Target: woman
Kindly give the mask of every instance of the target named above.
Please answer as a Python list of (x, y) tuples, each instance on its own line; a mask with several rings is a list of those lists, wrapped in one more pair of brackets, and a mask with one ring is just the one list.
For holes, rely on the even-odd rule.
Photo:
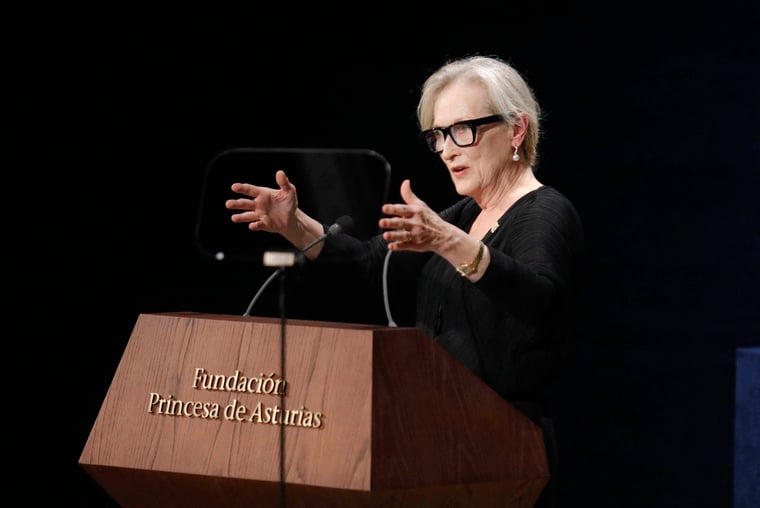
[[(310, 259), (341, 257), (363, 272), (368, 281), (376, 279), (388, 250), (395, 253), (389, 277), (416, 285), (415, 324), (544, 429), (552, 477), (556, 476), (554, 441), (546, 398), (572, 318), (583, 239), (581, 223), (572, 203), (554, 188), (542, 184), (534, 175), (539, 137), (540, 109), (529, 86), (509, 64), (499, 58), (476, 56), (449, 62), (426, 79), (416, 112), (426, 145), (442, 160), (461, 199), (438, 214), (413, 193), (410, 181), (404, 180), (399, 191), (403, 202), (384, 204), (379, 225), (385, 232), (363, 243), (346, 235), (332, 235), (305, 254)], [(282, 170), (276, 174), (277, 189), (236, 182), (231, 190), (245, 196), (225, 202), (235, 223), (248, 223), (249, 230), (279, 233), (299, 249), (325, 233), (325, 226), (299, 209), (296, 190)]]

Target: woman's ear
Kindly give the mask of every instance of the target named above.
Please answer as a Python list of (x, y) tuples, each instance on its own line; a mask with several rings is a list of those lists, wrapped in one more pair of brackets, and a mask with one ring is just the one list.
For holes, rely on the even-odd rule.
[(521, 146), (524, 138), (526, 136), (529, 124), (529, 118), (527, 114), (523, 112), (517, 114), (514, 118), (513, 131), (513, 146)]

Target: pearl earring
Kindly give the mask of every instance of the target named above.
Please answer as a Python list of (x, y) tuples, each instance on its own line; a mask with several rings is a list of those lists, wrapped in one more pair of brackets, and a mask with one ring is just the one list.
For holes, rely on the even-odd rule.
[(514, 147), (514, 152), (512, 156), (512, 160), (516, 162), (520, 160), (520, 156), (518, 153), (518, 147)]

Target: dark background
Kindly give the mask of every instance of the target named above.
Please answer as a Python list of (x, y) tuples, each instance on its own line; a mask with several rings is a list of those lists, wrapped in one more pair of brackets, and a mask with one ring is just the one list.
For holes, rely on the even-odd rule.
[[(760, 44), (757, 2), (730, 0), (700, 7), (697, 2), (608, 2), (608, 6), (555, 6), (549, 2), (449, 5), (438, 3), (388, 9), (371, 3), (333, 9), (322, 5), (153, 7), (12, 3), (4, 20), (5, 157), (5, 258), (13, 332), (8, 335), (8, 419), (32, 435), (14, 439), (22, 472), (31, 472), (40, 487), (22, 491), (26, 504), (42, 504), (53, 492), (59, 505), (110, 506), (110, 498), (78, 467), (78, 459), (139, 313), (181, 310), (241, 314), (268, 273), (256, 264), (219, 264), (201, 256), (192, 243), (205, 166), (219, 152), (234, 147), (319, 147), (372, 149), (386, 156), (392, 168), (391, 199), (397, 199), (400, 180), (409, 177), (417, 194), (438, 210), (455, 199), (447, 173), (418, 141), (414, 112), (422, 80), (447, 59), (477, 52), (507, 57), (532, 83), (545, 114), (538, 178), (567, 194), (581, 213), (587, 233), (587, 273), (560, 418), (562, 507), (727, 507), (732, 505), (735, 349), (760, 343), (758, 320), (758, 173), (760, 169)], [(290, 315), (349, 321), (370, 319), (378, 309), (354, 308), (307, 283), (291, 300)], [(275, 313), (273, 290), (255, 314)]]

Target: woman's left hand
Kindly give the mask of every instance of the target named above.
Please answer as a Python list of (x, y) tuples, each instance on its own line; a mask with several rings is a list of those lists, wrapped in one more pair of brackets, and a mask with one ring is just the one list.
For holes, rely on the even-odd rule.
[(384, 239), (389, 242), (389, 249), (396, 251), (404, 250), (413, 251), (436, 251), (450, 236), (449, 228), (454, 227), (446, 222), (423, 201), (412, 192), (409, 179), (402, 182), (400, 191), (404, 204), (384, 204), (381, 211), (388, 216), (379, 220), (379, 227), (386, 230), (383, 234)]

